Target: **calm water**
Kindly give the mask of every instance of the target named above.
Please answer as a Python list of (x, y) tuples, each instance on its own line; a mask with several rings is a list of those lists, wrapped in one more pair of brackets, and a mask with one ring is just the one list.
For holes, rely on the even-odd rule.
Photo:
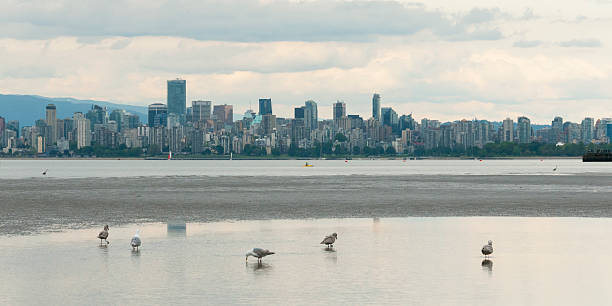
[[(612, 163), (584, 163), (578, 159), (552, 160), (409, 160), (351, 160), (346, 162), (342, 160), (312, 160), (313, 167), (303, 167), (305, 161), (293, 160), (218, 160), (214, 161), (208, 160), (183, 161), (177, 160), (53, 160), (43, 159), (39, 160), (0, 160), (0, 179), (10, 179), (40, 177), (43, 170), (48, 169), (47, 177), (60, 178), (109, 177), (191, 176), (319, 176), (342, 175), (506, 175), (560, 175), (585, 174), (612, 175)], [(552, 170), (558, 166), (557, 172)]]
[[(187, 224), (186, 231), (167, 231), (165, 223), (111, 227), (108, 247), (100, 247), (95, 237), (100, 228), (28, 236), (0, 237), (0, 305), (58, 304), (71, 305), (96, 304), (268, 304), (346, 304), (474, 305), (486, 303), (490, 305), (569, 305), (608, 304), (612, 297), (612, 281), (609, 238), (612, 233), (612, 220), (575, 218), (520, 218), (477, 217), (473, 218), (413, 218), (286, 220)], [(260, 267), (252, 260), (245, 264), (244, 253), (255, 246), (268, 248), (278, 253), (265, 258)], [(127, 243), (136, 228), (140, 228), (143, 244), (140, 253), (133, 253)], [(495, 252), (488, 263), (484, 263), (479, 249), (489, 238), (494, 241)], [(338, 231), (339, 238), (332, 252), (318, 244), (324, 235)]]

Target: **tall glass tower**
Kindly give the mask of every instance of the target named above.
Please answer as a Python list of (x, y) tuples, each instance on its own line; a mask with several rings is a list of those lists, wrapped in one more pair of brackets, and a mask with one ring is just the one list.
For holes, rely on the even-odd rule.
[(269, 98), (261, 98), (263, 99), (259, 99), (259, 115), (270, 115), (272, 114), (272, 110), (271, 99)]
[(167, 98), (168, 114), (177, 114), (180, 118), (184, 118), (186, 111), (186, 81), (181, 79), (174, 80), (167, 80)]
[(380, 121), (381, 110), (380, 101), (380, 95), (376, 93), (375, 92), (372, 99), (372, 103), (373, 109), (372, 117), (377, 120)]

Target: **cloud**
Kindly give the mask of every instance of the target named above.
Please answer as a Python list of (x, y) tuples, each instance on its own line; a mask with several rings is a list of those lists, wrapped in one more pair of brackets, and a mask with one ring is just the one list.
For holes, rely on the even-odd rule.
[(259, 41), (368, 41), (380, 36), (403, 36), (428, 31), (442, 39), (463, 40), (499, 39), (503, 35), (494, 27), (488, 25), (503, 15), (499, 9), (476, 8), (464, 14), (449, 15), (439, 10), (429, 10), (422, 5), (406, 4), (396, 1), (344, 1), (336, 0), (290, 1), (228, 0), (138, 1), (120, 0), (111, 2), (66, 0), (53, 2), (26, 0), (7, 0), (0, 3), (0, 37), (24, 39), (40, 39), (67, 36), (85, 37), (92, 36), (170, 36), (191, 38), (201, 40), (254, 42)]
[(515, 47), (522, 48), (531, 48), (540, 46), (543, 42), (539, 40), (534, 40), (530, 41), (520, 40), (522, 41), (518, 41), (514, 42), (513, 46)]
[(596, 39), (572, 39), (574, 40), (564, 41), (559, 43), (559, 46), (564, 47), (575, 47), (594, 48), (598, 48), (603, 46), (602, 42), (600, 40)]

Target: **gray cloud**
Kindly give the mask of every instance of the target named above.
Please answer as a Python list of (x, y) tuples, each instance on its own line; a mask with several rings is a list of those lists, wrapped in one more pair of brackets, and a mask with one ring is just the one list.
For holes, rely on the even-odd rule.
[(443, 39), (454, 40), (481, 40), (500, 39), (503, 35), (490, 23), (504, 15), (497, 9), (475, 9), (463, 14), (448, 15), (438, 10), (428, 10), (421, 4), (405, 4), (395, 1), (342, 1), (322, 0), (298, 2), (284, 0), (265, 2), (254, 0), (234, 1), (224, 0), (148, 2), (144, 5), (139, 2), (125, 0), (109, 2), (97, 1), (79, 1), (69, 0), (52, 4), (45, 1), (8, 1), (0, 4), (0, 37), (24, 39), (37, 38), (50, 38), (60, 36), (176, 36), (204, 40), (235, 41), (368, 41), (380, 36), (402, 36), (428, 31)]
[(539, 40), (525, 41), (527, 40), (523, 40), (519, 41), (516, 41), (513, 45), (514, 47), (523, 48), (530, 48), (537, 47), (543, 44), (543, 42)]
[(594, 48), (598, 48), (603, 46), (602, 42), (600, 40), (596, 39), (573, 39), (575, 40), (563, 41), (558, 44), (562, 47), (577, 47)]

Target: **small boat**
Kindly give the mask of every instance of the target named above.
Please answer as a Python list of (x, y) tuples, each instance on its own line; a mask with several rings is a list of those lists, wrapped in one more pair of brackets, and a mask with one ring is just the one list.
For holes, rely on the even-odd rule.
[(168, 160), (171, 160), (172, 158), (172, 153), (173, 152), (169, 151), (168, 158)]
[(306, 162), (304, 166), (302, 167), (313, 167), (313, 165), (312, 165), (307, 162)]

